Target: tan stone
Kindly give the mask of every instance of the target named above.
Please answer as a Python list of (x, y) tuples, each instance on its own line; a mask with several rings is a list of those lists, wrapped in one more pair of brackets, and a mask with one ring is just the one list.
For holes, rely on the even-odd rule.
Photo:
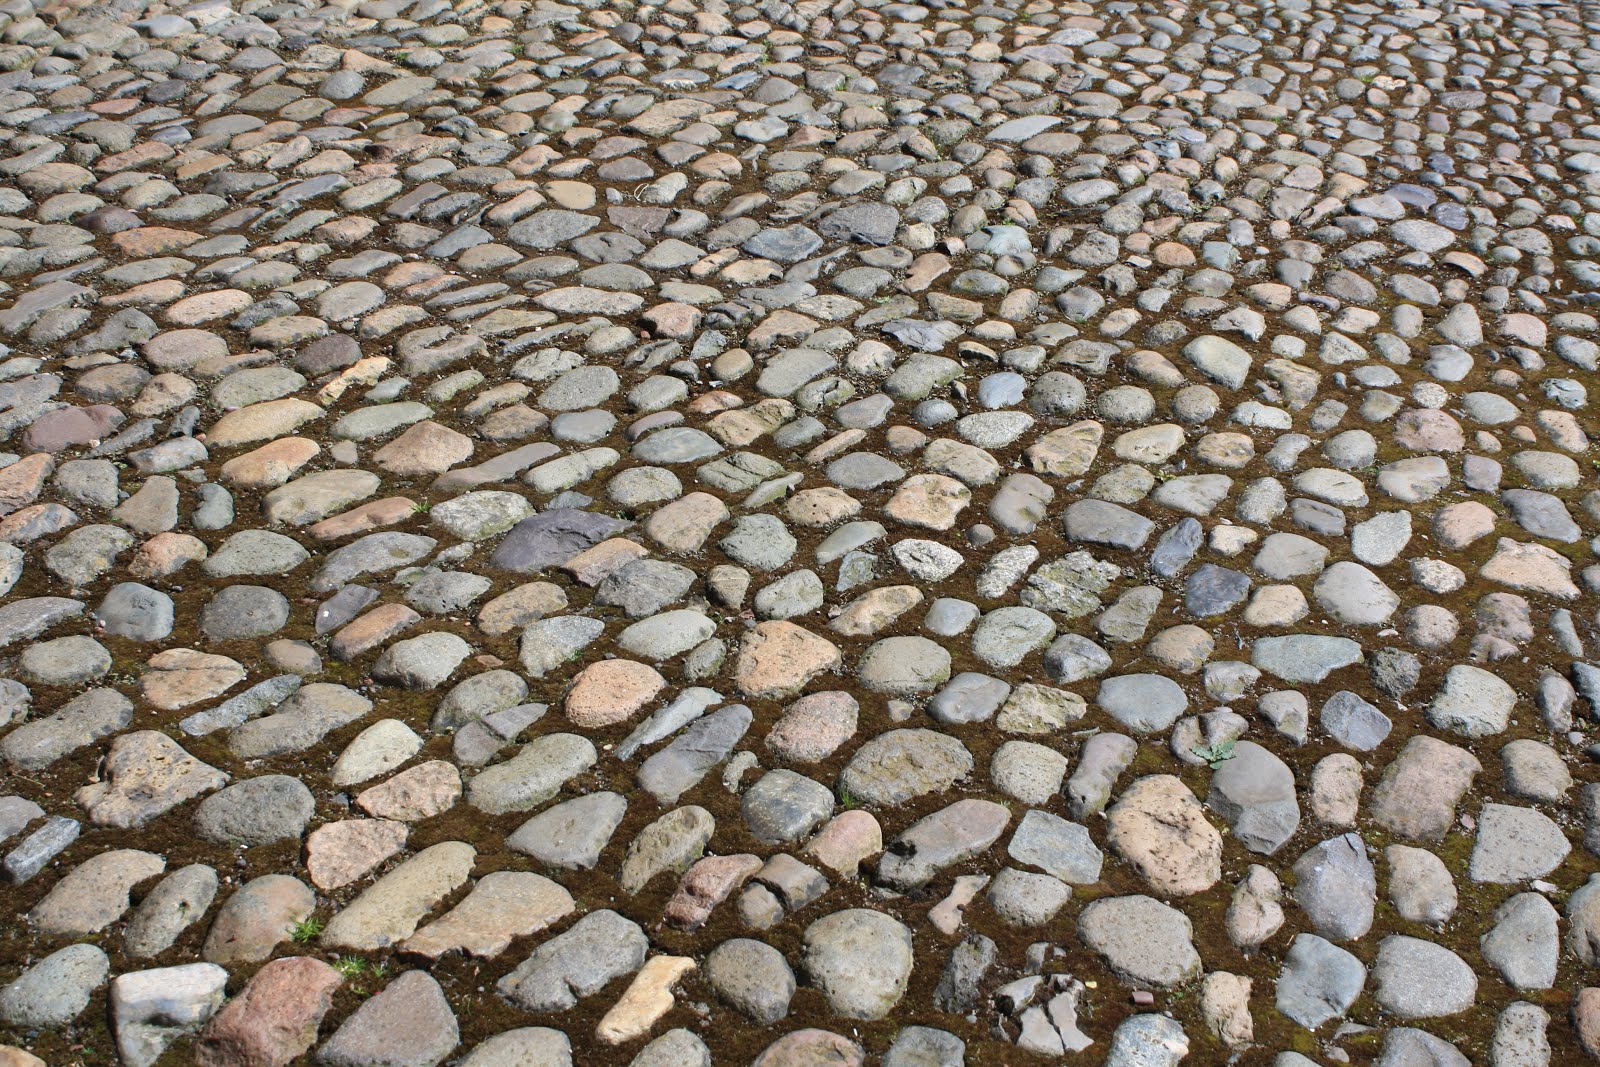
[(694, 960), (687, 957), (660, 955), (648, 959), (623, 995), (601, 1020), (596, 1035), (607, 1044), (618, 1045), (642, 1036), (673, 1007), (675, 1000), (672, 990), (678, 981), (697, 968)]
[(1309, 614), (1309, 606), (1304, 594), (1298, 587), (1291, 585), (1269, 585), (1257, 589), (1250, 599), (1242, 618), (1247, 625), (1261, 627), (1274, 627), (1291, 625)]
[(148, 380), (129, 409), (131, 414), (141, 417), (153, 417), (167, 414), (193, 401), (199, 392), (198, 386), (191, 380), (175, 373), (168, 372), (156, 375)]
[(1508, 538), (1500, 538), (1494, 554), (1481, 570), (1482, 577), (1514, 589), (1545, 593), (1563, 599), (1576, 599), (1581, 592), (1570, 577), (1571, 561), (1543, 544), (1517, 542)]
[(628, 538), (616, 537), (599, 542), (561, 565), (560, 569), (570, 574), (581, 583), (590, 587), (597, 586), (609, 576), (635, 560), (648, 555), (648, 550)]
[(694, 335), (703, 315), (698, 308), (686, 303), (670, 301), (654, 306), (640, 316), (650, 327), (652, 333), (657, 336), (672, 338), (685, 338)]
[(1048, 433), (1039, 439), (1025, 451), (1025, 457), (1030, 468), (1037, 472), (1071, 478), (1083, 475), (1093, 463), (1104, 435), (1103, 427), (1095, 421), (1082, 421)]
[(101, 297), (100, 304), (103, 308), (114, 309), (133, 306), (157, 307), (175, 301), (184, 295), (185, 285), (176, 279), (164, 279), (137, 285), (118, 293), (108, 294)]
[(389, 473), (402, 476), (437, 475), (471, 458), (474, 448), (471, 438), (432, 421), (422, 421), (413, 425), (397, 438), (373, 454), (372, 462)]
[(791, 496), (785, 506), (786, 513), (791, 521), (801, 525), (815, 527), (826, 527), (855, 515), (861, 511), (862, 504), (843, 490), (835, 487), (823, 487), (801, 491)]
[(832, 642), (790, 622), (774, 620), (761, 623), (747, 633), (741, 644), (735, 671), (735, 682), (741, 693), (751, 697), (781, 697), (799, 690), (818, 674), (838, 669), (842, 662), (840, 650)]
[(869, 636), (878, 632), (924, 600), (924, 594), (915, 585), (883, 586), (867, 592), (846, 605), (830, 623), (829, 628), (840, 634), (848, 636)]
[(1181, 779), (1171, 775), (1150, 775), (1134, 781), (1107, 813), (1108, 844), (1137, 870), (1149, 885), (1164, 896), (1185, 896), (1205, 891), (1220, 879), (1222, 843), (1220, 833), (1207, 821), (1202, 805)]
[(166, 859), (153, 853), (134, 849), (115, 849), (96, 854), (73, 866), (27, 914), (27, 923), (36, 928), (35, 936), (76, 939), (97, 933), (122, 917), (130, 906), (130, 893), (135, 886), (161, 874), (166, 868)]
[(166, 734), (150, 729), (121, 735), (113, 741), (101, 769), (101, 779), (76, 791), (74, 798), (96, 825), (121, 829), (139, 827), (185, 801), (224, 786), (229, 775), (193, 757)]
[(245, 679), (247, 672), (241, 664), (226, 656), (204, 653), (191, 649), (180, 648), (163, 651), (149, 658), (147, 665), (152, 669), (140, 677), (140, 688), (145, 701), (164, 710), (173, 710), (217, 697)]
[(595, 206), (597, 198), (595, 187), (587, 183), (567, 180), (558, 180), (545, 183), (544, 190), (548, 197), (562, 208), (577, 211), (585, 211)]
[(493, 958), (506, 950), (514, 938), (534, 935), (571, 914), (576, 907), (572, 897), (561, 885), (543, 876), (530, 872), (498, 871), (481, 877), (466, 897), (445, 915), (421, 929), (402, 944), (403, 950), (433, 959), (457, 950), (483, 958)]
[(1186, 439), (1183, 428), (1175, 424), (1166, 423), (1141, 427), (1124, 432), (1113, 441), (1112, 450), (1118, 458), (1132, 462), (1148, 464), (1158, 464), (1166, 462), (1182, 448)]
[(350, 622), (336, 633), (330, 643), (330, 650), (336, 659), (348, 662), (377, 647), (421, 620), (421, 615), (405, 604), (390, 603), (374, 608)]
[(727, 447), (743, 447), (770, 433), (794, 417), (795, 409), (791, 402), (778, 398), (767, 398), (747, 407), (726, 411), (710, 420), (704, 428)]
[(336, 377), (322, 386), (317, 392), (317, 402), (326, 407), (332, 407), (350, 388), (371, 386), (388, 373), (393, 361), (387, 357), (371, 356), (359, 360), (339, 373)]
[(644, 531), (651, 540), (668, 551), (685, 554), (699, 551), (715, 528), (728, 519), (730, 512), (720, 499), (705, 492), (694, 492), (653, 512), (644, 524)]
[(325, 411), (315, 404), (295, 398), (286, 398), (250, 405), (224, 415), (213, 424), (207, 436), (207, 446), (215, 448), (228, 448), (281, 437), (292, 433), (302, 425), (325, 417)]
[(169, 577), (190, 564), (202, 561), (209, 555), (205, 544), (193, 535), (170, 532), (160, 533), (141, 544), (129, 564), (130, 572), (136, 577), (143, 579)]
[(203, 234), (172, 228), (153, 226), (146, 226), (112, 235), (112, 241), (128, 259), (140, 259), (158, 256), (177, 251), (203, 239)]
[(477, 857), (474, 847), (461, 841), (447, 841), (423, 849), (377, 881), (329, 921), (319, 940), (324, 947), (368, 952), (386, 948), (411, 937), (420, 921), (451, 893), (466, 882)]
[(407, 769), (384, 782), (365, 790), (355, 798), (355, 805), (363, 812), (375, 818), (408, 822), (420, 821), (450, 810), (463, 794), (460, 772), (452, 763), (436, 759)]
[(162, 332), (143, 345), (143, 355), (157, 369), (165, 371), (185, 371), (204, 361), (225, 358), (228, 354), (228, 345), (224, 339), (208, 331), (193, 329), (182, 329)]
[(0, 516), (6, 515), (37, 500), (49, 476), (55, 468), (55, 462), (52, 456), (44, 453), (36, 453), (0, 469)]
[(1579, 991), (1572, 1004), (1571, 1018), (1580, 1045), (1591, 1060), (1600, 1060), (1600, 988), (1586, 987)]
[(623, 659), (612, 659), (590, 664), (574, 679), (565, 699), (566, 715), (575, 725), (586, 728), (600, 728), (626, 721), (636, 714), (666, 686), (666, 680), (655, 669), (644, 663)]
[(261, 502), (262, 512), (269, 523), (302, 526), (314, 524), (377, 493), (382, 480), (372, 472), (350, 469), (337, 469), (313, 472), (297, 478), (266, 493)]
[(562, 588), (554, 583), (539, 581), (518, 586), (484, 604), (476, 617), (477, 626), (484, 634), (493, 636), (524, 628), (548, 614), (559, 612), (567, 607), (568, 600)]
[(902, 524), (942, 531), (950, 529), (959, 515), (971, 502), (971, 491), (960, 482), (947, 476), (935, 474), (919, 474), (907, 479), (884, 507), (885, 514)]
[(906, 276), (899, 284), (900, 290), (906, 293), (914, 293), (924, 291), (936, 280), (951, 269), (951, 263), (947, 256), (936, 252), (929, 252), (918, 256), (913, 262)]
[(360, 505), (307, 527), (305, 532), (316, 540), (334, 540), (349, 537), (405, 522), (417, 513), (417, 504), (408, 497), (390, 497)]
[(1388, 766), (1373, 792), (1368, 808), (1369, 815), (1379, 826), (1398, 836), (1420, 840), (1442, 840), (1456, 819), (1456, 806), (1482, 768), (1480, 761), (1468, 751), (1431, 737), (1420, 734), (1410, 739)]
[(317, 443), (305, 438), (287, 437), (276, 440), (226, 462), (219, 469), (223, 481), (246, 488), (273, 488), (283, 485), (299, 470), (318, 455), (322, 449)]
[(804, 854), (847, 878), (854, 878), (858, 871), (860, 863), (883, 850), (882, 829), (876, 817), (864, 810), (856, 809), (840, 813), (823, 826), (804, 847)]
[(779, 310), (768, 315), (749, 331), (746, 338), (746, 347), (754, 351), (763, 351), (773, 348), (781, 348), (788, 342), (795, 341), (813, 334), (821, 324), (814, 318), (787, 310)]
[(314, 892), (296, 878), (280, 874), (267, 874), (248, 882), (235, 892), (221, 908), (211, 926), (201, 954), (206, 961), (223, 965), (244, 962), (256, 962), (267, 959), (281, 942), (288, 941), (295, 927), (314, 913), (316, 901)]
[(350, 819), (326, 824), (313, 831), (306, 839), (306, 865), (313, 884), (325, 891), (336, 889), (356, 881), (404, 848), (409, 831), (405, 823), (381, 819)]
[(234, 315), (254, 302), (252, 296), (243, 290), (224, 289), (200, 293), (182, 299), (174, 303), (167, 309), (166, 316), (169, 321), (182, 326), (193, 326)]
[(1255, 447), (1252, 438), (1245, 434), (1230, 432), (1219, 432), (1205, 435), (1195, 445), (1195, 455), (1201, 462), (1223, 469), (1239, 469), (1248, 465), (1255, 457)]
[(1206, 975), (1201, 987), (1201, 1012), (1209, 1030), (1228, 1048), (1239, 1048), (1249, 1045), (1254, 1038), (1253, 1021), (1249, 1006), (1252, 981), (1247, 977), (1222, 971), (1216, 971)]
[(1459, 452), (1465, 447), (1465, 435), (1459, 423), (1446, 412), (1434, 409), (1419, 409), (1404, 412), (1393, 422), (1393, 441), (1402, 447), (1421, 452)]

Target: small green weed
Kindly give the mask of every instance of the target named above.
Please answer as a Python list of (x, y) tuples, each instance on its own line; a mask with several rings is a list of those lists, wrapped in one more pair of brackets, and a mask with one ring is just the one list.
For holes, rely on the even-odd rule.
[(363, 979), (371, 979), (374, 983), (381, 982), (390, 969), (388, 963), (383, 961), (373, 961), (362, 957), (353, 956), (336, 959), (332, 965), (336, 972), (347, 981), (352, 992), (365, 997), (370, 992)]
[(1212, 769), (1217, 769), (1224, 762), (1233, 757), (1236, 744), (1235, 740), (1225, 740), (1209, 746), (1196, 746), (1191, 749), (1193, 754), (1207, 762)]

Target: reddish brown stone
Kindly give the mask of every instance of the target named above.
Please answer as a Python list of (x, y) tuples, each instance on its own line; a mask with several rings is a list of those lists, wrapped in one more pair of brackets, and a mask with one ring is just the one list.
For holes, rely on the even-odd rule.
[(0, 542), (16, 545), (25, 544), (61, 532), (78, 523), (79, 519), (74, 512), (60, 504), (48, 503), (31, 505), (17, 511), (0, 521)]
[(104, 174), (112, 174), (127, 170), (161, 162), (171, 158), (176, 154), (176, 150), (169, 145), (155, 141), (146, 141), (125, 151), (102, 157), (94, 162), (95, 169)]
[(674, 338), (683, 338), (692, 336), (698, 327), (702, 316), (700, 311), (692, 305), (679, 302), (668, 302), (656, 306), (645, 312), (642, 317), (649, 325), (653, 333), (658, 336)]
[(189, 564), (204, 560), (208, 554), (204, 542), (191, 535), (172, 532), (162, 532), (141, 544), (130, 563), (130, 572), (137, 578), (156, 578), (170, 576)]
[(1445, 507), (1433, 516), (1432, 524), (1436, 538), (1446, 547), (1454, 549), (1462, 548), (1493, 532), (1498, 520), (1494, 512), (1479, 501), (1465, 501)]
[(306, 865), (313, 884), (326, 892), (354, 882), (403, 849), (409, 832), (405, 824), (385, 819), (350, 819), (323, 825), (309, 835), (306, 841)]
[(308, 1051), (315, 1042), (321, 1021), (332, 1005), (332, 996), (342, 980), (330, 965), (309, 957), (292, 957), (270, 961), (210, 1021), (196, 1046), (196, 1062), (203, 1067), (283, 1067)]
[(436, 475), (470, 459), (474, 448), (472, 440), (459, 432), (431, 421), (423, 421), (412, 426), (399, 437), (375, 453), (372, 458), (375, 465), (390, 473), (403, 476)]
[(1465, 447), (1465, 435), (1459, 423), (1446, 412), (1432, 409), (1419, 409), (1405, 412), (1394, 421), (1394, 440), (1399, 446), (1421, 452), (1459, 452)]
[(405, 604), (390, 603), (374, 608), (351, 622), (337, 632), (330, 643), (330, 650), (336, 659), (347, 662), (384, 643), (420, 620), (421, 615)]
[(1572, 1010), (1572, 1020), (1581, 1046), (1591, 1059), (1600, 1060), (1600, 988), (1590, 987), (1581, 990), (1574, 1000)]
[(4, 516), (19, 508), (33, 503), (38, 497), (55, 465), (52, 457), (43, 453), (36, 453), (0, 469), (0, 516)]
[(113, 236), (112, 240), (126, 257), (137, 259), (159, 256), (179, 250), (202, 239), (204, 235), (194, 232), (165, 227), (147, 226), (134, 230), (124, 231)]
[(415, 502), (406, 497), (391, 497), (361, 505), (348, 511), (321, 521), (307, 528), (306, 533), (318, 540), (333, 540), (356, 535), (387, 526), (391, 526), (407, 520), (418, 511)]
[(820, 1029), (803, 1029), (788, 1034), (771, 1043), (753, 1063), (751, 1067), (863, 1067), (864, 1053), (860, 1046), (840, 1035)]
[(286, 437), (269, 443), (224, 463), (220, 471), (223, 480), (239, 486), (262, 488), (275, 488), (282, 485), (307, 463), (318, 455), (321, 449), (318, 444), (306, 438)]
[(595, 587), (608, 576), (635, 560), (648, 555), (648, 549), (627, 538), (617, 537), (602, 541), (562, 564), (561, 568), (586, 586)]
[(825, 759), (853, 736), (857, 727), (859, 707), (855, 699), (841, 690), (808, 695), (793, 703), (766, 738), (766, 746), (783, 759), (795, 762), (817, 762)]
[(705, 857), (696, 862), (682, 878), (676, 892), (666, 906), (665, 915), (668, 922), (683, 929), (696, 930), (709, 919), (713, 909), (762, 867), (762, 859), (750, 854)]
[(576, 725), (586, 728), (598, 728), (626, 721), (634, 715), (666, 685), (665, 679), (655, 669), (644, 663), (622, 659), (598, 661), (583, 670), (575, 679), (566, 697), (565, 706), (568, 718)]
[(62, 408), (46, 412), (33, 421), (23, 436), (23, 446), (33, 452), (53, 453), (103, 440), (125, 421), (125, 415), (115, 407), (103, 404), (83, 407)]
[(861, 862), (883, 850), (882, 829), (876, 818), (869, 812), (857, 809), (846, 811), (830, 820), (805, 846), (804, 853), (831, 869), (847, 877), (854, 877)]
[(231, 658), (186, 648), (176, 648), (159, 652), (146, 662), (151, 669), (140, 678), (141, 693), (145, 701), (163, 710), (174, 710), (219, 696), (244, 679), (248, 674), (243, 666)]
[(836, 670), (842, 662), (840, 650), (829, 641), (793, 623), (775, 620), (760, 623), (743, 638), (735, 671), (735, 684), (744, 696), (776, 698), (798, 691), (819, 673)]
[(409, 822), (428, 818), (450, 809), (460, 797), (462, 792), (460, 773), (454, 765), (444, 761), (434, 760), (408, 769), (358, 795), (354, 801), (362, 811), (374, 817)]

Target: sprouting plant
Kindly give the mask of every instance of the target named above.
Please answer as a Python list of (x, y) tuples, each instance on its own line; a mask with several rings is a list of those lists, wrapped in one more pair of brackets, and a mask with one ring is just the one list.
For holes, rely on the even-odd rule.
[(297, 943), (304, 944), (312, 941), (318, 937), (325, 927), (325, 921), (319, 917), (313, 916), (294, 924), (291, 930), (291, 938)]
[(388, 963), (375, 961), (359, 956), (346, 956), (335, 960), (332, 966), (345, 979), (352, 980), (365, 976), (380, 978), (388, 971)]
[(359, 957), (342, 957), (334, 961), (333, 968), (342, 978), (353, 979), (360, 976), (365, 972), (367, 961)]
[(846, 810), (850, 810), (858, 807), (860, 803), (858, 799), (853, 795), (849, 789), (841, 786), (839, 792), (839, 798), (841, 806)]
[(427, 514), (431, 509), (431, 504), (425, 501), (413, 503), (413, 513)]
[(1213, 769), (1218, 768), (1221, 764), (1234, 756), (1236, 741), (1232, 740), (1225, 740), (1208, 746), (1195, 746), (1191, 748), (1192, 753), (1206, 762)]

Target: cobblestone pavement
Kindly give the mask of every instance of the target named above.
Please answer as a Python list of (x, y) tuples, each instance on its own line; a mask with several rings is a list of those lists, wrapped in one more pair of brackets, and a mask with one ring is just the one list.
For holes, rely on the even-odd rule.
[(1600, 495), (1589, 390), (1600, 378), (1600, 4), (1452, 0), (1207, 2), (230, 0), (175, 4), (0, 1), (0, 761), (0, 1065), (619, 1067), (1024, 1067), (1028, 1064), (1541, 1067), (1600, 1059)]

